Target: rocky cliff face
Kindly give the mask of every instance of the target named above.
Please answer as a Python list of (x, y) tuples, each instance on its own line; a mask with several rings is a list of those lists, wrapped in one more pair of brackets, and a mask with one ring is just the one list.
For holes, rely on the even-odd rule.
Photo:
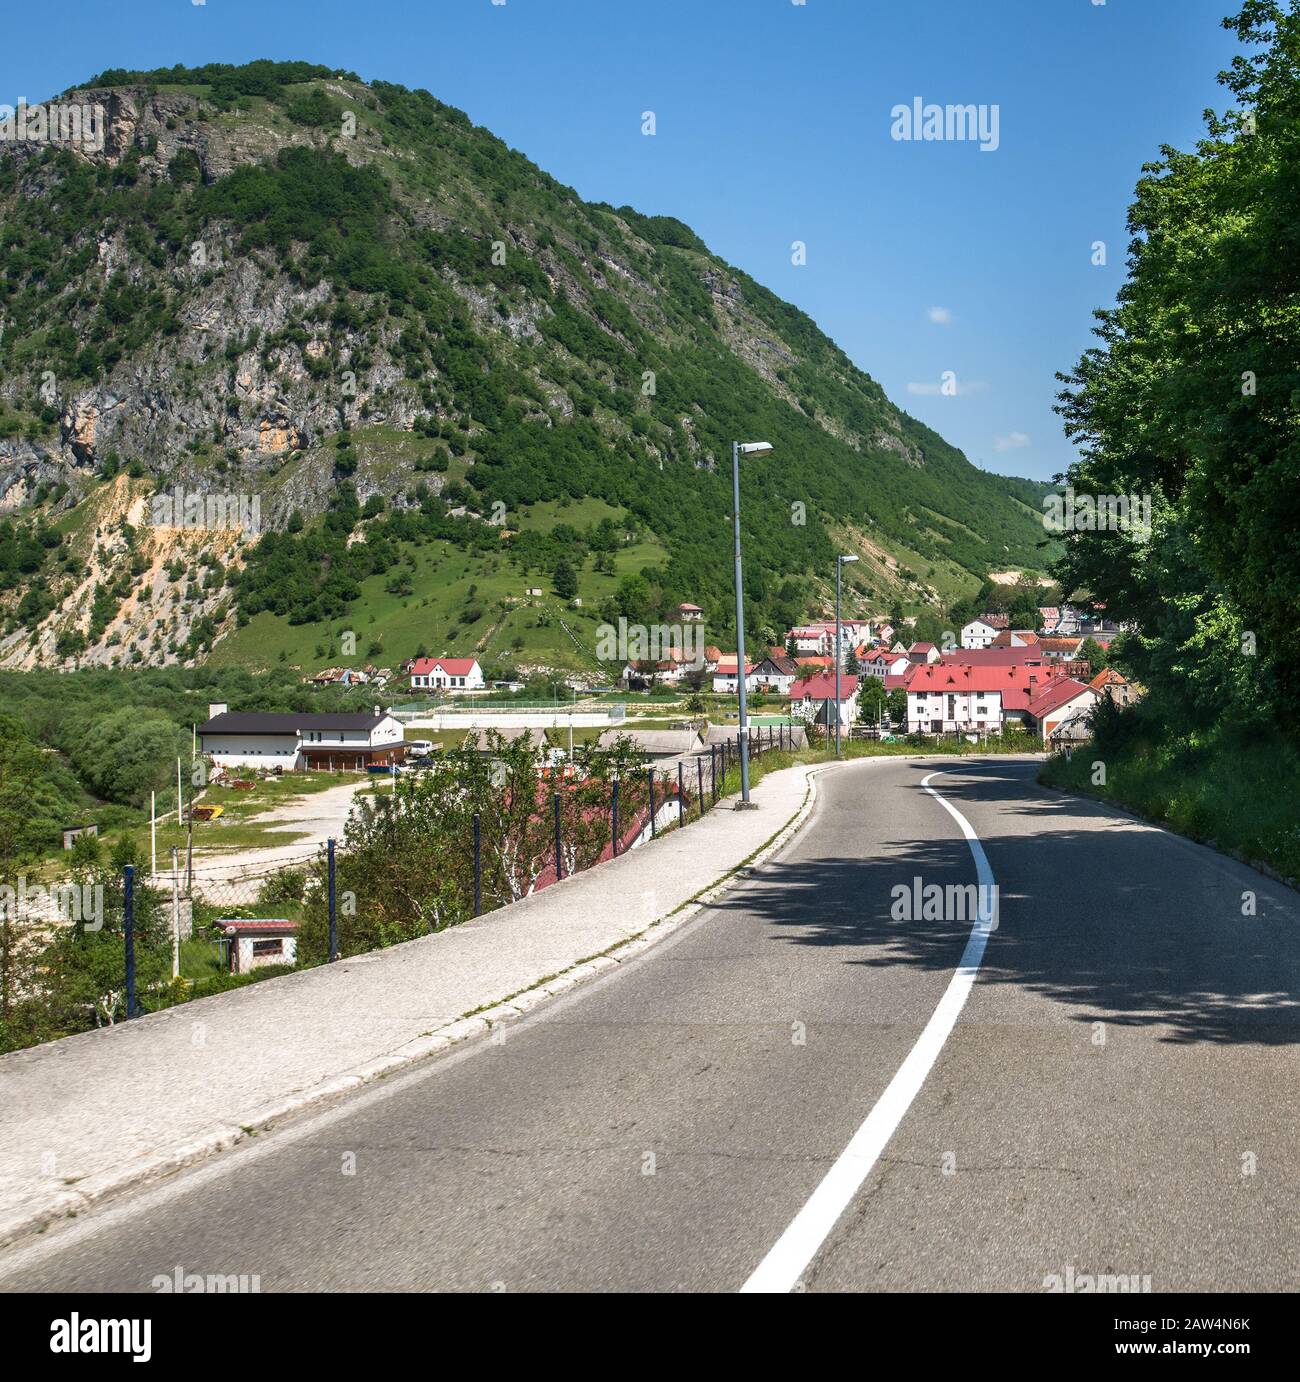
[[(136, 498), (153, 487), (258, 498), (263, 529), (322, 512), (344, 475), (366, 497), (409, 504), (413, 470), (398, 454), (341, 470), (334, 441), (354, 429), (456, 428), (468, 464), (502, 427), (593, 421), (611, 450), (670, 475), (711, 477), (729, 424), (715, 415), (738, 386), (708, 383), (724, 357), (739, 367), (748, 416), (779, 405), (776, 425), (798, 430), (785, 455), (819, 444), (851, 487), (854, 467), (870, 463), (890, 475), (939, 469), (919, 503), (942, 508), (954, 476), (1029, 544), (1023, 514), (937, 438), (907, 418), (806, 319), (712, 255), (679, 223), (589, 204), (427, 94), (331, 75), (234, 98), (217, 85), (154, 78), (75, 90), (60, 99), (102, 111), (103, 144), (0, 141), (0, 513), (60, 528), (85, 570), (50, 576), (54, 609), (22, 615), (23, 582), (0, 594), (0, 663), (56, 662), (81, 631), (89, 640), (82, 659), (186, 657), (189, 622), (230, 617), (230, 600), (193, 601), (155, 589), (129, 606), (155, 608), (148, 637), (121, 612), (88, 628), (84, 605), (115, 574), (109, 544), (86, 545), (86, 533), (112, 519), (143, 529), (102, 496), (103, 477), (130, 470)], [(860, 517), (904, 536), (918, 519), (900, 497), (891, 512)], [(224, 537), (194, 539), (238, 570)], [(147, 561), (170, 560), (169, 539), (152, 536)], [(97, 522), (77, 516), (93, 500)]]

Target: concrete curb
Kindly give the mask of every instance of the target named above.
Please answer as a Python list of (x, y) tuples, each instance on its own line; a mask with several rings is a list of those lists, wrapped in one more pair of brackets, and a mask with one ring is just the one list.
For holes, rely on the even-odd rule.
[(58, 1220), (75, 1217), (124, 1192), (158, 1181), (274, 1128), (296, 1116), (319, 1109), (378, 1080), (410, 1069), (417, 1064), (520, 1018), (545, 1003), (636, 958), (687, 923), (738, 882), (750, 877), (763, 863), (790, 842), (810, 818), (817, 798), (816, 777), (858, 760), (847, 760), (809, 768), (805, 796), (799, 808), (749, 857), (640, 932), (595, 955), (586, 957), (535, 985), (505, 997), (408, 1042), (394, 1052), (376, 1058), (335, 1077), (275, 1101), (165, 1150), (142, 1154), (48, 1196), (43, 1202), (0, 1220), (0, 1248), (42, 1232)]

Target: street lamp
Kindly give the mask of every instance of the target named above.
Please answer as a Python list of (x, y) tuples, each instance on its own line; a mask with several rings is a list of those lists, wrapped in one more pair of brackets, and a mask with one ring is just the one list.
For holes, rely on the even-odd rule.
[(737, 638), (737, 674), (739, 697), (741, 782), (742, 786), (742, 800), (736, 809), (752, 809), (754, 804), (750, 801), (744, 628), (741, 543), (739, 461), (741, 456), (756, 458), (769, 456), (774, 448), (767, 442), (740, 443), (733, 441), (733, 498), (734, 566)]
[(841, 757), (841, 717), (840, 700), (841, 648), (841, 576), (843, 564), (858, 562), (858, 555), (836, 555), (836, 600), (835, 675), (835, 758)]

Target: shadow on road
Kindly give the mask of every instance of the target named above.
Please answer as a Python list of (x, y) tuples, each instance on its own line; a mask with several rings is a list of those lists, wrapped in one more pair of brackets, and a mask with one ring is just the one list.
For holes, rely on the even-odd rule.
[[(1285, 888), (1225, 859), (1113, 814), (1088, 800), (1051, 793), (1035, 785), (1036, 764), (957, 764), (932, 782), (978, 831), (999, 888), (999, 923), (984, 955), (978, 984), (1012, 984), (1070, 1006), (1072, 1021), (1160, 1027), (1162, 1042), (1280, 1045), (1300, 1043), (1300, 916)], [(818, 856), (816, 832), (792, 859), (766, 864), (751, 884), (717, 903), (719, 911), (743, 911), (769, 921), (785, 943), (844, 948), (846, 964), (954, 970), (972, 926), (964, 915), (946, 920), (896, 919), (890, 914), (897, 886), (971, 884), (976, 877), (969, 848), (937, 802), (940, 839), (909, 839), (889, 818), (889, 792), (877, 804), (865, 801), (872, 837), (883, 842), (877, 857)], [(1243, 893), (1255, 892), (1258, 916), (1243, 915)], [(916, 788), (936, 764), (914, 763)]]

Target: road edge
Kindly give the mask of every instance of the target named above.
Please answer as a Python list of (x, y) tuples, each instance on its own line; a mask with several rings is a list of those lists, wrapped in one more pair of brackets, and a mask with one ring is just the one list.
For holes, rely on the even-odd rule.
[(803, 803), (754, 852), (637, 933), (596, 954), (575, 960), (571, 965), (533, 985), (472, 1010), (397, 1049), (311, 1087), (272, 1102), (161, 1151), (142, 1154), (66, 1188), (0, 1222), (0, 1249), (7, 1249), (65, 1219), (76, 1218), (125, 1193), (162, 1180), (276, 1128), (291, 1119), (318, 1110), (381, 1079), (398, 1074), (534, 1011), (539, 1006), (607, 973), (643, 953), (696, 918), (719, 897), (745, 879), (794, 839), (811, 817), (817, 798), (817, 778), (860, 759), (809, 766)]

